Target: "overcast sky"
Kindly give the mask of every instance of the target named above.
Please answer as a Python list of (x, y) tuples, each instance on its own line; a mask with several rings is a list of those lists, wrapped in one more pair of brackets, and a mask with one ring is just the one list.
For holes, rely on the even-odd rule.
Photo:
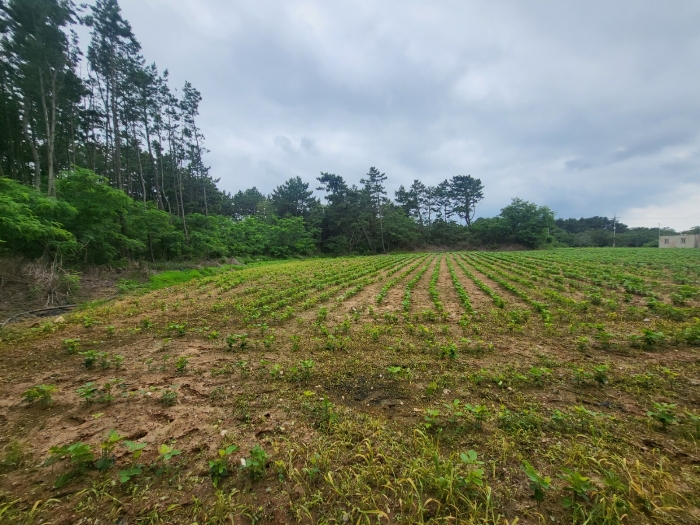
[(470, 174), (483, 180), (486, 195), (478, 215), (493, 216), (515, 196), (550, 206), (561, 217), (618, 214), (626, 224), (686, 228), (700, 223), (700, 2), (695, 0), (666, 2), (637, 0), (593, 1), (352, 1), (120, 0), (124, 15), (131, 23), (147, 60), (169, 69), (174, 86), (190, 80), (202, 93), (200, 124), (211, 151), (206, 158), (222, 188), (234, 192), (254, 185), (266, 193), (293, 175), (313, 183), (321, 171), (333, 172), (356, 184), (372, 165), (387, 174), (390, 193), (417, 178), (429, 185), (458, 174)]

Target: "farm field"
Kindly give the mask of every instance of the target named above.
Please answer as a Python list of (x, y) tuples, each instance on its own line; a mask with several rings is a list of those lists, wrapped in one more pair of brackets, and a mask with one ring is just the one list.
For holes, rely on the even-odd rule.
[(700, 523), (700, 254), (697, 250), (569, 249), (552, 251), (423, 253), (299, 261), (238, 269), (161, 290), (127, 295), (56, 319), (9, 324), (0, 333), (0, 523), (180, 524), (287, 523), (671, 524)]

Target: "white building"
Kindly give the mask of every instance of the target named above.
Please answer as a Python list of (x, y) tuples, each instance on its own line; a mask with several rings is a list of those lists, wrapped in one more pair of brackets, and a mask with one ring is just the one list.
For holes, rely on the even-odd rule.
[(700, 248), (700, 234), (693, 234), (691, 235), (685, 235), (663, 236), (659, 236), (659, 248)]

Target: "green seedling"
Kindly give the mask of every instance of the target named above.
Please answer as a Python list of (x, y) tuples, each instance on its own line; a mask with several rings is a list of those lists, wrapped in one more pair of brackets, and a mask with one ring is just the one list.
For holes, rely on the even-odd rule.
[(114, 368), (116, 369), (120, 369), (123, 367), (124, 357), (125, 356), (119, 355), (115, 355), (114, 357), (113, 355), (113, 360)]
[(220, 480), (228, 476), (229, 476), (228, 463), (229, 456), (234, 452), (238, 450), (238, 446), (234, 445), (231, 445), (226, 448), (218, 450), (218, 458), (215, 460), (209, 460), (209, 471), (214, 487), (217, 488)]
[(90, 350), (83, 352), (79, 352), (79, 355), (83, 356), (84, 360), (83, 362), (83, 366), (88, 369), (93, 368), (98, 358), (98, 353), (94, 350)]
[(186, 324), (169, 323), (168, 326), (168, 330), (174, 331), (175, 332), (177, 336), (181, 337), (185, 335), (186, 335)]
[(111, 325), (106, 327), (106, 334), (108, 337), (112, 337), (114, 335), (115, 331), (116, 330), (114, 326)]
[(72, 469), (58, 477), (54, 484), (54, 488), (60, 488), (75, 478), (83, 474), (90, 466), (94, 460), (94, 456), (89, 445), (79, 442), (70, 445), (66, 445), (59, 447), (51, 447), (49, 451), (51, 455), (44, 463), (44, 465), (51, 465), (65, 458), (69, 458), (72, 465)]
[(574, 382), (580, 385), (584, 383), (591, 378), (591, 374), (583, 368), (575, 368), (573, 371), (573, 376)]
[(23, 402), (26, 402), (31, 405), (38, 400), (41, 405), (47, 406), (52, 403), (52, 393), (58, 390), (55, 385), (42, 385), (31, 387), (22, 394)]
[(249, 334), (246, 333), (242, 334), (229, 334), (226, 338), (226, 342), (229, 350), (233, 350), (234, 345), (238, 345), (240, 349), (244, 349), (247, 345), (248, 335)]
[(662, 403), (653, 403), (653, 410), (647, 412), (647, 416), (655, 420), (661, 424), (664, 432), (667, 430), (668, 426), (677, 422), (677, 416), (675, 410), (677, 406), (676, 404)]
[(98, 390), (94, 382), (89, 382), (84, 385), (76, 389), (76, 391), (81, 399), (85, 399), (86, 405), (92, 402)]
[(187, 366), (189, 362), (189, 357), (185, 356), (181, 356), (176, 360), (175, 367), (177, 372), (180, 373), (184, 373)]
[(276, 378), (281, 377), (284, 373), (284, 371), (280, 364), (276, 364), (272, 366), (270, 370), (270, 374), (272, 378)]
[(172, 388), (166, 388), (162, 393), (160, 399), (161, 403), (166, 406), (172, 406), (176, 404), (177, 400), (177, 392)]
[(576, 346), (579, 351), (583, 352), (587, 350), (590, 344), (590, 341), (588, 337), (584, 336), (581, 336), (577, 338), (576, 342)]
[(609, 381), (608, 376), (609, 369), (609, 365), (605, 364), (594, 366), (593, 371), (593, 379), (601, 386), (605, 385)]
[(543, 501), (545, 496), (545, 492), (551, 488), (551, 478), (548, 476), (541, 476), (528, 461), (523, 460), (521, 466), (522, 470), (526, 473), (530, 481), (529, 486), (533, 493), (533, 499), (539, 503)]
[(660, 331), (655, 331), (651, 329), (644, 329), (642, 337), (646, 346), (650, 347), (655, 346), (662, 343), (665, 339), (665, 334)]
[(77, 339), (65, 339), (62, 341), (62, 345), (66, 350), (70, 354), (74, 354), (78, 352), (80, 348), (80, 339), (76, 338)]
[(424, 417), (424, 425), (426, 429), (436, 428), (439, 422), (439, 418), (441, 414), (440, 410), (434, 409), (426, 409)]
[(114, 397), (112, 394), (113, 387), (122, 383), (122, 379), (112, 379), (104, 384), (103, 389), (102, 387), (103, 394), (99, 401), (109, 404), (113, 401)]
[(169, 467), (169, 463), (172, 458), (183, 453), (179, 450), (166, 444), (162, 444), (158, 449), (158, 454), (157, 463), (161, 465), (156, 472), (156, 475), (160, 475), (168, 471)]
[(248, 458), (242, 459), (242, 464), (241, 469), (247, 472), (252, 481), (256, 481), (262, 479), (264, 476), (268, 461), (268, 456), (264, 449), (262, 449), (257, 443), (254, 448), (250, 450), (250, 457)]
[(478, 428), (482, 428), (483, 422), (487, 420), (490, 415), (490, 411), (486, 405), (472, 405), (467, 403), (463, 405), (465, 409), (472, 414), (477, 423)]
[(309, 359), (300, 361), (301, 369), (300, 375), (300, 379), (307, 380), (311, 377), (313, 370), (315, 366), (315, 362), (311, 359)]
[(114, 464), (115, 460), (113, 452), (117, 444), (125, 438), (116, 432), (116, 430), (112, 429), (105, 440), (100, 444), (101, 456), (95, 463), (95, 467), (100, 471), (104, 471), (110, 468)]
[(458, 355), (457, 350), (457, 345), (454, 343), (450, 343), (445, 345), (441, 345), (439, 348), (441, 359), (446, 357), (452, 359), (457, 359)]
[(566, 482), (565, 489), (571, 491), (571, 495), (564, 498), (563, 503), (564, 508), (572, 508), (577, 504), (577, 500), (581, 499), (585, 501), (589, 501), (588, 492), (596, 488), (594, 484), (589, 478), (582, 475), (576, 470), (564, 468), (563, 473), (558, 475), (559, 478)]
[(120, 470), (118, 473), (119, 479), (121, 483), (126, 483), (136, 476), (141, 474), (143, 469), (143, 465), (139, 464), (138, 461), (144, 449), (147, 447), (148, 443), (137, 443), (126, 440), (122, 444), (131, 454), (131, 464), (128, 469)]
[(531, 376), (534, 383), (539, 386), (543, 385), (545, 378), (551, 377), (551, 369), (544, 367), (532, 367), (529, 371), (530, 376)]
[(111, 365), (111, 363), (109, 359), (110, 355), (108, 352), (99, 352), (95, 355), (99, 358), (100, 367), (104, 370), (108, 369)]
[(152, 366), (154, 359), (152, 358), (148, 358), (143, 362), (145, 363), (147, 367), (147, 371), (151, 371)]
[(484, 472), (482, 468), (483, 462), (478, 460), (477, 454), (474, 450), (470, 450), (465, 453), (460, 453), (460, 461), (466, 466), (470, 467), (466, 476), (458, 476), (458, 480), (459, 484), (468, 488), (479, 487), (483, 485), (483, 478)]

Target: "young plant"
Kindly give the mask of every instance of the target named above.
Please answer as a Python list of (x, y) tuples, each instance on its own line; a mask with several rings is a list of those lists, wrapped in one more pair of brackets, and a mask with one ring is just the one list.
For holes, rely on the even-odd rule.
[(551, 369), (544, 367), (532, 367), (529, 371), (530, 376), (531, 376), (534, 383), (539, 386), (543, 386), (544, 380), (551, 376)]
[(548, 476), (541, 476), (528, 461), (524, 460), (523, 459), (521, 467), (528, 477), (530, 481), (529, 486), (533, 493), (533, 499), (539, 503), (543, 501), (545, 496), (545, 491), (549, 490), (551, 486), (551, 478)]
[(167, 471), (169, 467), (169, 463), (172, 458), (182, 453), (181, 451), (170, 446), (166, 444), (161, 444), (158, 450), (158, 455), (157, 462), (161, 465), (156, 472), (156, 475), (159, 475)]
[(235, 345), (238, 345), (240, 349), (244, 349), (247, 345), (248, 335), (249, 334), (246, 333), (242, 334), (230, 334), (226, 337), (226, 341), (229, 351), (232, 351)]
[(83, 352), (79, 352), (79, 355), (83, 356), (84, 360), (83, 362), (83, 366), (88, 369), (93, 368), (98, 358), (98, 353), (94, 350), (90, 350)]
[(59, 447), (51, 447), (49, 450), (51, 455), (44, 463), (44, 465), (51, 465), (65, 458), (69, 458), (72, 465), (72, 469), (58, 477), (54, 484), (54, 488), (60, 488), (75, 478), (83, 474), (90, 466), (94, 459), (90, 446), (81, 442), (78, 442), (71, 445), (66, 445)]
[(161, 395), (160, 400), (163, 405), (168, 406), (172, 406), (176, 404), (177, 400), (177, 391), (172, 387), (164, 389)]
[(250, 457), (248, 458), (241, 459), (242, 464), (241, 469), (247, 472), (253, 482), (262, 479), (264, 476), (268, 461), (268, 456), (264, 449), (263, 449), (257, 444), (250, 451)]
[(31, 387), (22, 394), (23, 398), (23, 402), (27, 402), (30, 406), (37, 400), (42, 406), (47, 406), (52, 403), (52, 393), (58, 390), (55, 385), (42, 385)]
[(189, 362), (189, 357), (185, 356), (181, 356), (176, 360), (175, 367), (177, 372), (181, 374), (184, 373), (187, 366)]
[(86, 405), (92, 402), (98, 390), (94, 382), (89, 382), (84, 385), (76, 389), (76, 391), (81, 399), (85, 399)]
[(676, 404), (662, 403), (653, 403), (653, 410), (647, 412), (647, 416), (659, 422), (662, 426), (662, 430), (665, 432), (670, 424), (676, 423), (678, 419), (675, 410), (677, 406)]
[(484, 469), (480, 468), (483, 464), (483, 462), (478, 460), (477, 454), (474, 450), (470, 450), (466, 453), (460, 453), (460, 460), (462, 464), (468, 466), (469, 469), (466, 476), (458, 476), (457, 480), (460, 485), (470, 489), (477, 487), (481, 487), (483, 484)]
[(78, 352), (80, 348), (80, 339), (77, 338), (73, 339), (65, 339), (62, 341), (62, 345), (66, 350), (70, 354), (74, 354)]
[(136, 476), (142, 474), (143, 465), (139, 464), (138, 461), (144, 449), (149, 443), (137, 443), (127, 440), (122, 443), (131, 454), (131, 464), (128, 469), (120, 470), (118, 473), (119, 479), (121, 483), (126, 483)]
[(115, 460), (113, 453), (117, 444), (125, 438), (116, 432), (116, 430), (112, 429), (104, 441), (100, 444), (101, 456), (95, 463), (95, 467), (100, 471), (104, 471), (110, 468), (114, 464)]
[(606, 364), (602, 364), (594, 367), (593, 370), (593, 379), (602, 387), (609, 381), (608, 374), (610, 366)]
[(219, 481), (229, 475), (228, 464), (229, 455), (238, 450), (238, 446), (234, 445), (231, 445), (226, 448), (218, 450), (218, 458), (215, 460), (209, 460), (209, 471), (214, 487), (218, 488)]
[(558, 477), (567, 483), (565, 489), (571, 490), (571, 495), (564, 498), (563, 503), (564, 508), (573, 508), (577, 505), (579, 500), (589, 501), (588, 492), (596, 488), (594, 483), (589, 478), (582, 475), (576, 470), (564, 468), (563, 473), (558, 475)]

